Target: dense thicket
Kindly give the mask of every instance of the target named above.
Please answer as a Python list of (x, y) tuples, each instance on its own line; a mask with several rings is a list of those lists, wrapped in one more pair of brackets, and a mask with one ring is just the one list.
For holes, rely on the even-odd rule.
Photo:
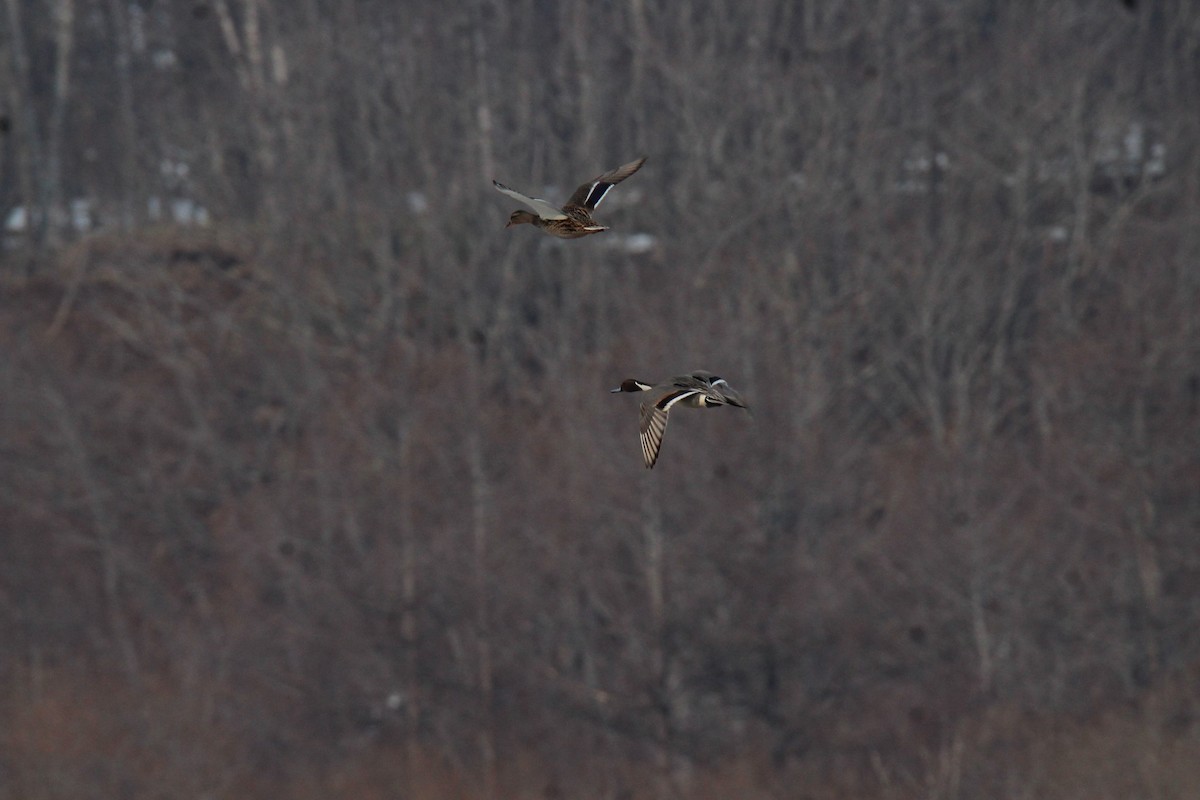
[[(0, 797), (583, 797), (1184, 798), (1198, 785), (1200, 641), (1200, 114), (1200, 8), (1191, 3), (941, 1), (496, 3), (6, 0), (0, 50), (0, 212), (7, 221), (0, 274)], [(558, 200), (583, 178), (645, 153), (649, 162), (598, 210), (611, 232), (567, 244), (503, 224), (513, 204), (489, 188), (491, 178)], [(720, 372), (754, 409), (676, 414), (655, 471), (640, 466), (635, 398), (607, 393), (625, 376), (655, 380), (694, 367)]]

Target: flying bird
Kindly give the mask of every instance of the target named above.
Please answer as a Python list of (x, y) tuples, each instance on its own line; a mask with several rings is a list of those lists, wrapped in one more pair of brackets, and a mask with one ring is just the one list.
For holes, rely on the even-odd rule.
[(600, 175), (579, 186), (561, 210), (545, 200), (527, 196), (493, 180), (496, 189), (532, 209), (535, 213), (522, 209), (513, 211), (505, 227), (529, 223), (549, 234), (564, 239), (573, 239), (608, 230), (594, 221), (592, 213), (613, 186), (632, 175), (642, 166), (647, 158), (643, 157)]
[(732, 389), (726, 380), (709, 372), (697, 370), (689, 374), (675, 377), (656, 385), (652, 385), (636, 379), (627, 379), (610, 392), (650, 392), (649, 397), (640, 404), (640, 437), (642, 452), (646, 468), (651, 469), (656, 462), (671, 409), (678, 404), (699, 408), (729, 405), (741, 408), (748, 408), (738, 392)]

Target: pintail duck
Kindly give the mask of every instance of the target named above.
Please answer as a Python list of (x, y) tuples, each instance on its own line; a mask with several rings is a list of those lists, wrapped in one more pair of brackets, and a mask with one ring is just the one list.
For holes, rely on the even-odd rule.
[(657, 385), (653, 385), (634, 379), (628, 379), (610, 392), (652, 392), (651, 396), (641, 404), (640, 423), (640, 440), (645, 464), (648, 469), (653, 467), (657, 459), (670, 410), (677, 404), (700, 408), (728, 405), (747, 408), (739, 393), (732, 389), (725, 380), (709, 372), (698, 370), (686, 375), (678, 376)]
[(613, 186), (632, 175), (642, 166), (647, 158), (643, 157), (637, 160), (600, 175), (578, 187), (565, 205), (560, 209), (541, 199), (531, 198), (493, 180), (494, 186), (500, 191), (532, 209), (535, 213), (520, 209), (511, 214), (506, 228), (525, 223), (530, 223), (551, 235), (566, 239), (573, 239), (604, 231), (609, 228), (597, 224), (592, 217), (592, 213)]

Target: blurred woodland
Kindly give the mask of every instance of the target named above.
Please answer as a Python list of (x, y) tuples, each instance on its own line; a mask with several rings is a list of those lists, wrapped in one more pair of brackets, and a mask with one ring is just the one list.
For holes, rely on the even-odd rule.
[[(1200, 5), (1190, 0), (678, 0), (395, 2), (364, 0), (3, 0), (0, 65), (0, 799), (84, 798), (676, 798), (928, 800), (1194, 798), (1200, 769)], [(655, 470), (641, 466), (635, 397), (607, 393), (625, 377), (657, 380), (698, 367), (726, 376), (754, 409), (676, 413)], [(560, 203), (580, 181), (644, 154), (650, 160), (597, 210), (611, 231), (570, 243), (504, 224), (515, 203), (491, 189), (492, 178)]]

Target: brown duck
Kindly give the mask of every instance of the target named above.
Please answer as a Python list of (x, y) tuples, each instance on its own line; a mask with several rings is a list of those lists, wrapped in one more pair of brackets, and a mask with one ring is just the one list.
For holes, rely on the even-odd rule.
[(535, 212), (519, 209), (511, 214), (506, 228), (525, 223), (529, 223), (549, 234), (564, 239), (573, 239), (608, 230), (594, 221), (592, 213), (613, 186), (632, 175), (642, 166), (647, 158), (643, 157), (600, 175), (579, 186), (561, 210), (545, 200), (527, 196), (493, 180), (494, 186), (501, 192), (515, 199)]

